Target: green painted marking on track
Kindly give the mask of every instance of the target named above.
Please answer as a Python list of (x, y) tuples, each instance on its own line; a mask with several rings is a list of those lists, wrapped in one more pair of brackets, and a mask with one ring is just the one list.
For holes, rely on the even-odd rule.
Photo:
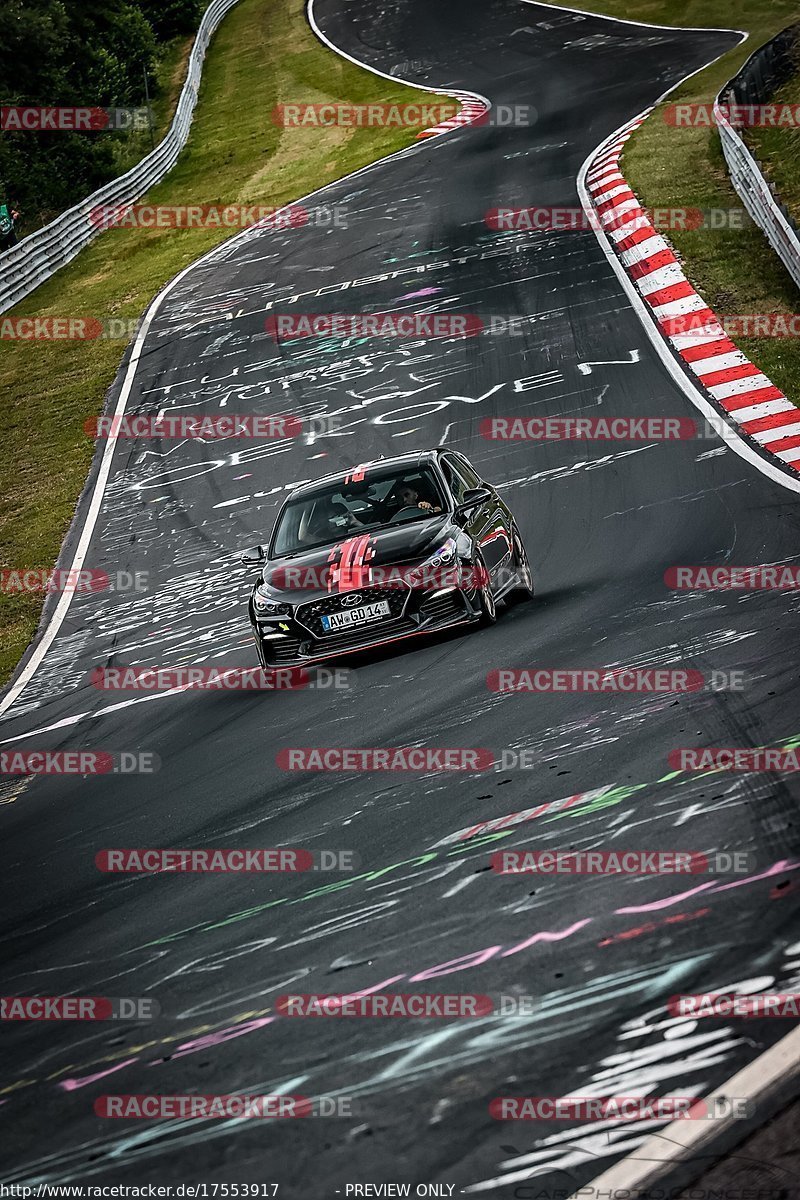
[[(233, 924), (286, 904), (294, 905), (345, 889), (360, 881), (374, 880), (403, 866), (420, 865), (434, 861), (442, 856), (441, 852), (431, 851), (416, 857), (317, 888), (296, 899), (279, 898), (233, 914), (219, 921), (194, 925), (145, 943), (135, 949), (144, 949), (167, 944), (193, 932), (200, 931), (206, 932)], [(731, 774), (722, 767), (700, 773), (673, 771), (650, 783), (633, 785), (622, 785), (611, 788), (587, 804), (552, 813), (549, 817), (543, 813), (542, 818), (547, 823), (566, 818), (586, 815), (620, 803), (641, 791), (676, 779), (681, 775), (680, 785), (711, 775)], [(464, 841), (446, 852), (447, 857), (473, 850), (505, 838), (519, 831), (519, 825)], [(800, 734), (793, 736), (778, 748), (788, 751), (800, 747)]]

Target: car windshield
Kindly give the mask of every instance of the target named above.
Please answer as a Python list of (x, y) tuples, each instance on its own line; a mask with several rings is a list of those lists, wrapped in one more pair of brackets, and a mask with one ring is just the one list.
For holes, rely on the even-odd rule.
[(401, 470), (397, 468), (371, 471), (362, 480), (346, 476), (345, 480), (310, 491), (288, 503), (281, 514), (272, 545), (272, 557), (280, 557), (327, 545), (383, 526), (423, 520), (444, 510), (446, 503), (432, 470), (426, 466)]

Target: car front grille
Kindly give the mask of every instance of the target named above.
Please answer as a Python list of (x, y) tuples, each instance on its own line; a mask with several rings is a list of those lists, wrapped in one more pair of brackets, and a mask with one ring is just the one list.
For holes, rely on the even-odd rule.
[(369, 588), (357, 589), (360, 599), (357, 604), (349, 607), (360, 607), (385, 600), (389, 606), (389, 616), (349, 630), (325, 631), (320, 617), (347, 610), (348, 606), (342, 603), (348, 593), (333, 594), (316, 601), (299, 606), (295, 615), (297, 621), (311, 632), (314, 637), (332, 643), (342, 635), (349, 638), (376, 629), (381, 630), (400, 618), (404, 608), (408, 590), (404, 587), (375, 587)]

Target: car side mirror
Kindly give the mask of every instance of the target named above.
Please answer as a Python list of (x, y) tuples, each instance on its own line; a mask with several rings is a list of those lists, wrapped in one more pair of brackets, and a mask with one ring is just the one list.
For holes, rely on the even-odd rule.
[(463, 512), (485, 502), (491, 498), (492, 494), (489, 488), (483, 487), (469, 489), (465, 492), (462, 500), (457, 509), (458, 512)]
[(266, 559), (265, 547), (262, 545), (258, 545), (245, 550), (241, 555), (240, 560), (243, 565), (259, 565), (264, 563)]

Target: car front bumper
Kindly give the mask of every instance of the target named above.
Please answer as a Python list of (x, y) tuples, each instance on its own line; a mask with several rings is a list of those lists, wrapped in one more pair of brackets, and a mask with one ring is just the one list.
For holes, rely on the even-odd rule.
[[(341, 596), (333, 596), (308, 604), (299, 606), (293, 618), (259, 620), (251, 610), (251, 622), (263, 667), (269, 667), (307, 664), (388, 644), (411, 637), (435, 632), (459, 624), (471, 623), (480, 617), (480, 609), (470, 596), (457, 587), (417, 596), (403, 594), (390, 599), (391, 609), (389, 616), (364, 625), (327, 632), (323, 630), (319, 618), (322, 610), (335, 611), (341, 604)], [(386, 599), (389, 593), (383, 592), (377, 598)]]

